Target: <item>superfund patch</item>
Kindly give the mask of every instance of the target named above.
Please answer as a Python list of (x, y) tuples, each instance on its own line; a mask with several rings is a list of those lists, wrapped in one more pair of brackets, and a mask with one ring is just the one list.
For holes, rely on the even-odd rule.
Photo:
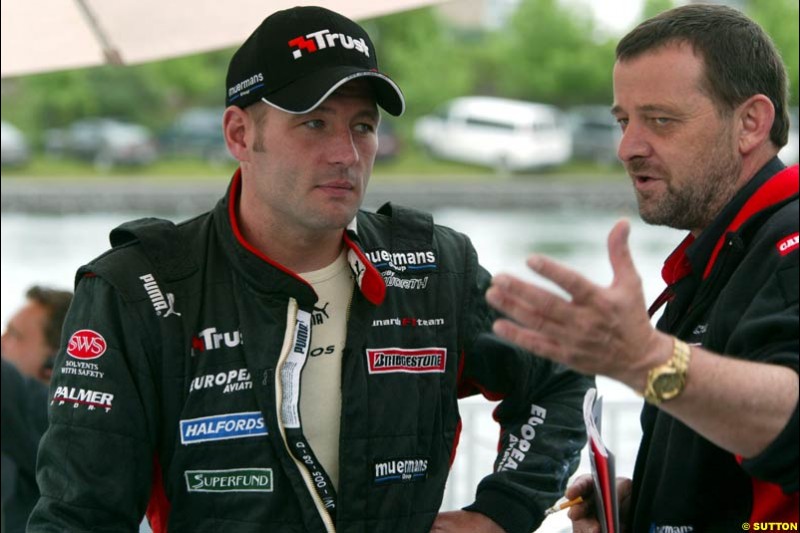
[(446, 348), (434, 347), (413, 349), (391, 348), (367, 349), (368, 366), (370, 374), (389, 373), (444, 373), (446, 366), (446, 358), (447, 352)]
[(273, 492), (273, 476), (271, 468), (240, 468), (238, 469), (216, 470), (197, 470), (185, 471), (185, 477), (188, 492)]
[(260, 412), (252, 412), (232, 413), (184, 420), (180, 420), (181, 440), (182, 444), (187, 445), (202, 442), (245, 438), (263, 436), (268, 434), (264, 419)]

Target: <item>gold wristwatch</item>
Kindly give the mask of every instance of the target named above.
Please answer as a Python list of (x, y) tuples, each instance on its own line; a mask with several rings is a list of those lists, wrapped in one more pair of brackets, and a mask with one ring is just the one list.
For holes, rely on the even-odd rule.
[(654, 405), (658, 405), (664, 401), (670, 400), (678, 396), (685, 387), (691, 353), (690, 348), (687, 344), (674, 336), (673, 355), (669, 361), (650, 370), (648, 374), (646, 386), (643, 396), (646, 401)]

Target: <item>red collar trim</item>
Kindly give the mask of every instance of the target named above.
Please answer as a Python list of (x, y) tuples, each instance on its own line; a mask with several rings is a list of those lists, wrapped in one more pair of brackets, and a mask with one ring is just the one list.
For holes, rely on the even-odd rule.
[(743, 223), (759, 212), (769, 207), (784, 201), (794, 195), (798, 194), (798, 165), (794, 165), (783, 170), (767, 181), (750, 197), (723, 234), (718, 241), (707, 264), (702, 279), (708, 278), (729, 232), (734, 232), (740, 228)]
[(666, 260), (662, 269), (662, 277), (668, 286), (670, 286), (691, 273), (692, 269), (691, 263), (685, 253), (686, 249), (694, 242), (695, 238), (693, 235), (689, 234), (670, 255)]
[(292, 277), (307, 286), (311, 287), (309, 283), (297, 274), (284, 266), (268, 257), (245, 239), (240, 230), (236, 214), (236, 209), (241, 183), (241, 167), (235, 173), (232, 180), (228, 202), (228, 212), (230, 224), (235, 237), (241, 246), (265, 262)]
[(385, 297), (386, 287), (383, 277), (361, 250), (350, 238), (345, 231), (343, 235), (343, 239), (345, 243), (350, 249), (348, 257), (351, 267), (356, 275), (356, 280), (363, 295), (373, 304), (377, 306), (382, 304)]

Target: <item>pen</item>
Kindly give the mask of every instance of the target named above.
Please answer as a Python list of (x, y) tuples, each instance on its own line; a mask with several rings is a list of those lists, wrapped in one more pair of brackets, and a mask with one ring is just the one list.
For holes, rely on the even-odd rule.
[(562, 499), (550, 508), (545, 511), (544, 515), (547, 516), (556, 512), (566, 509), (583, 502), (583, 497), (579, 496), (571, 500)]

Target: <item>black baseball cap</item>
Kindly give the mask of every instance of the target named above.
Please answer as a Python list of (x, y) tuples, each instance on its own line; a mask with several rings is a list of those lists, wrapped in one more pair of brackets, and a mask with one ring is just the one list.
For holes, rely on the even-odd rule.
[(363, 77), (370, 81), (378, 104), (391, 115), (399, 116), (404, 112), (405, 104), (403, 95), (397, 84), (379, 70), (373, 43), (363, 28), (348, 18), (324, 8), (308, 6), (278, 11), (267, 17), (254, 32), (234, 54), (229, 65), (226, 81), (226, 105), (243, 108), (262, 100), (274, 107), (293, 114), (305, 113), (314, 109), (340, 86), (354, 79)]

